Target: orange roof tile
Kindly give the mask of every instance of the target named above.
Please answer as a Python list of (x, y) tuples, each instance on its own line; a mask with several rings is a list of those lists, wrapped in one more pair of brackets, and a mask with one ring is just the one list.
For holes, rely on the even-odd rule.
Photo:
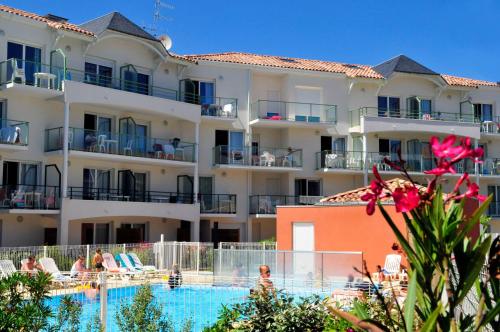
[(495, 82), (492, 82), (480, 80), (466, 78), (441, 74), (442, 78), (447, 82), (447, 84), (454, 86), (474, 87), (483, 86), (499, 86), (499, 84)]
[(228, 52), (226, 53), (205, 54), (193, 55), (186, 55), (189, 59), (223, 62), (271, 67), (303, 70), (336, 73), (342, 73), (349, 77), (360, 77), (380, 79), (384, 77), (375, 71), (370, 66), (362, 65), (347, 64), (335, 62), (284, 57), (235, 52)]
[(81, 28), (77, 25), (66, 22), (60, 22), (52, 20), (40, 15), (28, 12), (18, 9), (3, 5), (0, 5), (0, 11), (28, 18), (42, 22), (55, 29), (58, 29), (71, 31), (85, 35), (90, 36), (95, 36), (92, 32)]
[[(320, 204), (337, 203), (365, 203), (361, 200), (361, 196), (370, 191), (370, 186), (365, 186), (367, 187), (363, 187), (326, 197), (320, 200)], [(392, 192), (396, 187), (401, 187), (407, 184), (410, 185), (411, 183), (407, 180), (399, 178), (395, 178), (390, 180), (385, 181), (389, 187)], [(417, 188), (421, 191), (426, 190), (426, 187), (418, 185), (417, 184)]]

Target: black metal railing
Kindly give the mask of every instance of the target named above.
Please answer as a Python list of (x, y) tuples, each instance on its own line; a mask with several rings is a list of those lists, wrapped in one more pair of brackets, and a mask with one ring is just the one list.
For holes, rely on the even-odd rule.
[(233, 119), (237, 118), (238, 112), (238, 101), (236, 98), (208, 96), (190, 93), (181, 93), (179, 100), (187, 103), (196, 104), (201, 106), (201, 116), (207, 116), (223, 118), (229, 118)]
[(31, 185), (0, 185), (0, 208), (5, 209), (27, 209), (54, 210), (59, 209), (60, 203), (60, 186)]
[(200, 212), (207, 214), (236, 214), (236, 195), (232, 194), (199, 194), (200, 208)]
[(67, 194), (70, 199), (95, 200), (106, 201), (114, 201), (160, 203), (169, 203), (194, 204), (194, 198), (193, 194), (188, 194), (173, 192), (126, 190), (110, 188), (98, 188), (76, 187), (73, 186), (68, 188)]

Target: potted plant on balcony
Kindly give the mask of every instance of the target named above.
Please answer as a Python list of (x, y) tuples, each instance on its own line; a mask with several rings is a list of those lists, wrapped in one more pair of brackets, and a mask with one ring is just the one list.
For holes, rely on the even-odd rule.
[[(378, 301), (389, 311), (390, 306), (397, 308), (397, 313), (391, 324), (382, 324), (375, 316), (363, 322), (373, 324), (370, 329), (414, 331), (479, 331), (488, 328), (500, 331), (500, 286), (499, 259), (500, 243), (499, 239), (492, 240), (491, 234), (482, 233), (475, 237), (470, 232), (486, 221), (483, 215), (492, 198), (479, 195), (479, 186), (470, 179), (467, 172), (460, 176), (451, 192), (444, 193), (442, 187), (442, 175), (456, 173), (454, 165), (466, 159), (472, 159), (474, 163), (479, 163), (484, 151), (480, 148), (473, 149), (469, 138), (462, 139), (458, 144), (455, 136), (448, 136), (441, 142), (434, 136), (430, 141), (437, 167), (424, 173), (432, 176), (426, 187), (417, 185), (408, 173), (400, 153), (398, 153), (398, 161), (384, 160), (392, 169), (399, 170), (405, 178), (405, 182), (395, 187), (389, 187), (379, 174), (376, 167), (372, 167), (375, 178), (371, 183), (370, 188), (361, 198), (367, 202), (367, 213), (372, 216), (377, 206), (400, 243), (409, 263), (407, 296), (402, 306), (392, 303), (381, 293), (377, 292)], [(410, 236), (405, 236), (397, 226), (381, 202), (389, 199), (394, 201), (396, 212), (401, 213)], [(472, 213), (467, 213), (470, 206), (470, 200), (482, 202)], [(466, 304), (473, 304), (468, 308), (473, 310), (467, 310)], [(414, 326), (415, 322), (421, 322), (420, 326)], [(334, 310), (339, 316), (344, 313)]]

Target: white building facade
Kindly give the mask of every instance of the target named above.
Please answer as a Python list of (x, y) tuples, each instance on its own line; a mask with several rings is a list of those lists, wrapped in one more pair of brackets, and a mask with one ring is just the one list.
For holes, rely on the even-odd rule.
[[(257, 241), (275, 237), (275, 205), (313, 204), (322, 197), (362, 186), (371, 179), (371, 164), (376, 164), (384, 177), (391, 178), (397, 174), (381, 163), (385, 156), (394, 157), (398, 148), (402, 151), (412, 175), (419, 181), (425, 182), (423, 171), (433, 167), (428, 141), (431, 135), (442, 137), (448, 134), (471, 137), (476, 144), (485, 148), (486, 156), (483, 165), (457, 165), (457, 172), (469, 172), (480, 185), (482, 194), (494, 194), (494, 202), (487, 213), (494, 219), (500, 215), (500, 144), (499, 118), (500, 86), (496, 83), (439, 74), (404, 56), (399, 56), (375, 67), (241, 53), (229, 53), (179, 56), (167, 51), (168, 40), (160, 41), (118, 13), (112, 13), (77, 26), (55, 15), (41, 16), (0, 5), (0, 108), (2, 125), (0, 131), (0, 246), (55, 244), (91, 244), (156, 241), (164, 234), (166, 240), (191, 241)], [(492, 231), (499, 231), (500, 226), (493, 220)]]

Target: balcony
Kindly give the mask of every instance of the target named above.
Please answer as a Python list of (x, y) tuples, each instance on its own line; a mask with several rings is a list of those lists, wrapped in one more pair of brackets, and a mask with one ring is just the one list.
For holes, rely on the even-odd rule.
[[(172, 166), (186, 166), (186, 163), (195, 163), (195, 144), (183, 142), (178, 138), (167, 139), (111, 133), (79, 128), (69, 128), (68, 138), (69, 146), (72, 154), (81, 157), (104, 159), (114, 161), (120, 161), (144, 164), (169, 165)], [(63, 149), (63, 128), (59, 127), (46, 130), (46, 152), (58, 151)]]
[(238, 113), (238, 103), (236, 98), (217, 97), (200, 95), (187, 93), (181, 93), (180, 100), (185, 102), (193, 104), (200, 105), (201, 109), (202, 121), (226, 121), (230, 122), (234, 121), (237, 117)]
[(29, 139), (29, 122), (5, 119), (0, 119), (0, 149), (13, 151), (26, 150), (28, 149)]
[(276, 206), (297, 205), (313, 205), (319, 202), (322, 196), (299, 196), (277, 195), (250, 195), (249, 198), (249, 215), (255, 215), (258, 217), (273, 217), (276, 213)]
[(60, 190), (58, 186), (28, 185), (2, 185), (0, 188), (0, 197), (1, 203), (0, 208), (3, 210), (9, 210), (10, 213), (14, 213), (18, 210), (24, 210), (21, 212), (16, 213), (31, 213), (29, 211), (36, 214), (35, 210), (54, 211), (58, 210), (60, 206)]
[(390, 110), (373, 107), (364, 107), (350, 112), (351, 127), (349, 132), (357, 133), (396, 132), (415, 132), (428, 133), (453, 134), (475, 138), (479, 138), (480, 134), (480, 125), (478, 120), (471, 114), (452, 113), (435, 111), (424, 113), (419, 111), (409, 110)]
[(261, 171), (294, 171), (302, 169), (302, 149), (284, 148), (238, 147), (223, 145), (213, 148), (213, 165), (220, 168), (237, 169), (243, 169)]
[(328, 127), (336, 124), (337, 114), (337, 105), (332, 105), (294, 102), (280, 101), (258, 100), (251, 105), (251, 119), (250, 124), (257, 127), (272, 127), (276, 128), (285, 127)]
[(201, 215), (213, 216), (224, 215), (234, 215), (237, 213), (236, 206), (236, 195), (232, 194), (200, 194), (200, 211)]
[(490, 120), (482, 120), (481, 123), (481, 131), (483, 134), (487, 134), (496, 135), (500, 134), (500, 117), (494, 117), (494, 119)]
[(20, 94), (27, 93), (34, 96), (40, 96), (46, 98), (58, 96), (62, 94), (62, 82), (64, 78), (64, 69), (56, 66), (44, 64), (40, 62), (36, 62), (13, 58), (0, 62), (0, 84), (8, 93), (12, 92)]
[(194, 198), (192, 194), (185, 194), (173, 192), (149, 191), (126, 191), (122, 189), (100, 188), (72, 187), (68, 187), (68, 198), (73, 199), (87, 200), (106, 201), (136, 202), (155, 203), (194, 204)]
[(363, 171), (363, 152), (359, 151), (340, 151), (323, 150), (325, 151), (315, 152), (316, 166), (316, 170), (323, 173), (359, 173)]

